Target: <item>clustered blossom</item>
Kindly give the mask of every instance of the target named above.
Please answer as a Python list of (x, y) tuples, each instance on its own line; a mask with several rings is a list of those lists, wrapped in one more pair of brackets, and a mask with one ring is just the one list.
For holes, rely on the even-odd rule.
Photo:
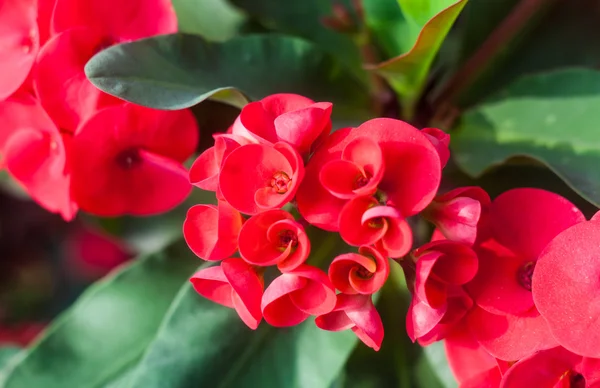
[(88, 81), (84, 72), (85, 63), (97, 52), (114, 44), (177, 31), (177, 20), (170, 0), (133, 0), (119, 3), (118, 12), (113, 1), (93, 0), (3, 0), (0, 11), (0, 164), (38, 203), (49, 211), (61, 214), (64, 219), (71, 220), (79, 209), (101, 216), (134, 215), (149, 215), (167, 211), (182, 202), (191, 190), (183, 163), (194, 153), (199, 138), (195, 119), (189, 111), (159, 111), (130, 104), (102, 92)]
[[(217, 205), (201, 204), (191, 208), (184, 223), (184, 235), (191, 250), (202, 259), (221, 263), (198, 271), (191, 280), (196, 291), (208, 299), (234, 309), (250, 328), (256, 329), (263, 319), (272, 326), (285, 327), (297, 325), (312, 316), (318, 328), (334, 331), (350, 329), (368, 346), (379, 350), (383, 339), (383, 324), (373, 302), (373, 295), (382, 288), (390, 272), (391, 258), (401, 259), (411, 251), (413, 237), (407, 218), (423, 211), (434, 199), (440, 183), (442, 166), (441, 158), (448, 153), (448, 137), (440, 131), (423, 132), (402, 121), (391, 119), (372, 119), (355, 128), (345, 128), (331, 132), (332, 103), (317, 102), (295, 94), (276, 94), (246, 105), (228, 132), (215, 135), (215, 144), (198, 157), (189, 174), (191, 183), (202, 189), (216, 192)], [(318, 253), (311, 255), (311, 245), (319, 238), (325, 238), (339, 233), (345, 244), (337, 257), (320, 258)]]
[[(373, 297), (385, 284), (392, 266), (401, 264), (412, 298), (405, 324), (410, 338), (425, 346), (444, 339), (449, 363), (461, 387), (565, 386), (570, 387), (600, 386), (600, 275), (600, 216), (587, 221), (581, 212), (565, 198), (545, 190), (528, 188), (511, 189), (492, 200), (480, 187), (462, 187), (439, 193), (442, 171), (449, 157), (449, 135), (436, 128), (417, 129), (403, 121), (383, 118), (369, 120), (354, 128), (331, 129), (332, 105), (291, 94), (276, 94), (245, 106), (228, 132), (214, 135), (215, 145), (200, 155), (190, 170), (190, 182), (199, 188), (216, 192), (217, 205), (202, 204), (191, 207), (184, 224), (184, 235), (190, 248), (202, 259), (218, 263), (197, 272), (190, 280), (198, 294), (235, 310), (248, 326), (255, 330), (263, 320), (274, 327), (290, 327), (313, 317), (317, 327), (329, 331), (352, 330), (362, 342), (378, 351), (385, 332)], [(414, 247), (411, 225), (415, 215), (429, 221), (435, 229), (430, 242)], [(329, 236), (338, 234), (344, 246), (326, 258), (315, 247)]]

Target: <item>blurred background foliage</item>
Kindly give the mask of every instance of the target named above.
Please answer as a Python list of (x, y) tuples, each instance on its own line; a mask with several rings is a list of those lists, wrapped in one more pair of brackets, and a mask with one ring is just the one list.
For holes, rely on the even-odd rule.
[[(401, 118), (419, 127), (436, 126), (451, 132), (453, 159), (445, 169), (442, 190), (465, 185), (480, 185), (493, 197), (513, 187), (540, 187), (566, 196), (591, 217), (600, 201), (600, 73), (596, 70), (600, 64), (600, 3), (593, 0), (302, 0), (173, 0), (183, 35), (162, 36), (112, 47), (97, 55), (86, 67), (89, 79), (102, 89), (136, 103), (166, 109), (192, 107), (203, 135), (198, 153), (212, 145), (211, 133), (226, 131), (246, 101), (283, 91), (334, 102), (334, 129), (379, 116)], [(0, 176), (0, 387), (194, 387), (206, 385), (282, 387), (455, 387), (440, 343), (425, 349), (412, 344), (405, 333), (404, 321), (409, 299), (399, 266), (379, 296), (377, 304), (384, 322), (386, 337), (378, 354), (356, 342), (351, 333), (323, 333), (310, 324), (280, 331), (265, 326), (252, 333), (228, 310), (195, 296), (186, 280), (201, 263), (182, 242), (181, 224), (190, 205), (212, 199), (198, 190), (182, 205), (166, 215), (149, 218), (127, 217), (104, 219), (82, 214), (70, 225), (35, 206), (5, 174)], [(428, 238), (429, 228), (419, 226), (421, 243)], [(45, 328), (33, 345), (24, 347)]]

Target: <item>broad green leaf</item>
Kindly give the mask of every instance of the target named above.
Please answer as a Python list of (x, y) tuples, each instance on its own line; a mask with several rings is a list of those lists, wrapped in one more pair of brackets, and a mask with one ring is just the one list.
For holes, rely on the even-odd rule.
[(89, 288), (72, 307), (59, 317), (24, 355), (0, 384), (3, 388), (23, 388), (42, 387), (47, 388), (82, 387), (91, 388), (102, 387), (126, 371), (142, 356), (143, 352), (154, 337), (165, 314), (182, 284), (190, 275), (198, 264), (198, 259), (177, 252), (176, 245), (165, 252), (142, 257), (129, 266), (121, 269)]
[(322, 49), (338, 58), (361, 80), (366, 80), (366, 74), (362, 68), (359, 49), (350, 36), (337, 32), (325, 26), (322, 19), (333, 15), (332, 5), (337, 3), (350, 11), (352, 6), (352, 0), (312, 0), (292, 1), (270, 0), (232, 0), (232, 3), (259, 19), (265, 25), (277, 31), (301, 37), (316, 43)]
[(239, 90), (253, 99), (259, 99), (273, 93), (282, 92), (298, 93), (320, 101), (330, 101), (336, 103), (334, 114), (351, 117), (364, 117), (368, 115), (368, 93), (342, 66), (311, 43), (297, 38), (275, 35), (259, 35), (238, 37), (223, 43), (210, 43), (197, 36), (182, 34), (173, 34), (155, 37), (111, 47), (93, 57), (86, 66), (86, 72), (89, 79), (102, 90), (134, 103), (161, 109), (180, 109), (192, 106), (214, 95), (218, 92)]
[[(369, 66), (370, 70), (374, 71), (387, 79), (390, 84), (399, 95), (403, 104), (404, 116), (408, 118), (412, 117), (414, 105), (421, 92), (430, 68), (437, 53), (449, 30), (468, 0), (398, 0), (400, 11), (396, 10), (389, 13), (392, 8), (390, 0), (366, 0), (367, 17), (377, 36), (381, 36), (390, 32), (394, 34), (395, 38), (384, 39), (384, 45), (389, 49), (399, 50), (393, 54), (398, 56), (376, 65)], [(369, 17), (369, 8), (373, 11)]]
[(129, 380), (129, 388), (181, 388), (210, 386), (215, 387), (328, 387), (335, 379), (357, 341), (352, 332), (331, 333), (318, 329), (311, 320), (292, 328), (281, 329), (270, 327), (263, 321), (255, 332), (244, 325), (234, 311), (201, 298), (188, 283), (182, 289), (165, 320), (156, 338)]
[(452, 145), (456, 162), (464, 171), (473, 176), (478, 176), (488, 168), (502, 163), (512, 156), (528, 156), (543, 162), (583, 197), (596, 205), (600, 205), (600, 133), (600, 72), (583, 69), (571, 69), (544, 74), (525, 77), (508, 86), (505, 91), (466, 113), (452, 139)]
[(189, 33), (200, 35), (211, 41), (224, 41), (233, 37), (237, 32), (245, 18), (243, 14), (234, 8), (225, 0), (172, 0), (173, 5), (177, 14), (179, 29), (180, 32)]
[(11, 347), (5, 346), (7, 347), (0, 347), (0, 373), (2, 373), (1, 371), (8, 362), (17, 354), (22, 350), (16, 347)]

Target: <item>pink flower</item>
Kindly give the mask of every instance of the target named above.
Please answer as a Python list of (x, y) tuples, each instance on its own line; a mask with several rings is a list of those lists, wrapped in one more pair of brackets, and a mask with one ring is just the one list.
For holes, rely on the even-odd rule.
[(375, 198), (362, 196), (349, 200), (341, 210), (339, 221), (339, 232), (344, 241), (351, 245), (356, 246), (376, 244), (384, 255), (395, 258), (401, 257), (410, 251), (412, 244), (412, 232), (409, 225), (396, 208), (391, 206), (381, 206)]
[[(377, 185), (378, 199), (381, 205), (393, 207), (405, 218), (414, 215), (426, 207), (432, 200), (439, 186), (441, 174), (440, 160), (437, 151), (425, 134), (405, 122), (392, 119), (380, 118), (367, 121), (357, 128), (347, 128), (336, 131), (317, 149), (307, 165), (306, 176), (297, 193), (297, 200), (299, 211), (308, 222), (318, 227), (331, 231), (339, 230), (339, 215), (347, 200), (339, 197), (340, 194), (349, 195), (348, 189), (357, 186), (368, 187), (371, 192), (371, 181), (375, 176), (375, 182), (379, 179), (377, 175), (380, 168), (384, 168), (383, 175)], [(338, 196), (332, 194), (321, 182), (321, 171), (328, 163), (340, 161), (348, 167), (344, 174), (339, 176), (346, 181), (333, 183), (328, 177), (328, 173), (323, 173), (323, 180)], [(350, 143), (358, 147), (357, 151), (364, 148), (374, 159), (369, 161), (361, 160)], [(347, 173), (355, 170), (359, 172), (362, 167), (364, 173), (361, 178)], [(374, 143), (378, 145), (381, 152), (383, 164), (378, 158), (377, 148)], [(355, 166), (348, 165), (345, 161)]]
[(323, 330), (338, 331), (351, 329), (362, 342), (376, 351), (380, 350), (384, 335), (384, 328), (380, 317), (369, 295), (356, 294), (352, 295), (338, 293), (335, 306), (331, 312), (318, 316), (315, 320), (315, 324)]
[(190, 182), (195, 186), (208, 191), (218, 191), (218, 187), (219, 175), (223, 161), (233, 150), (239, 147), (238, 137), (223, 134), (221, 135), (213, 135), (215, 142), (214, 146), (207, 149), (197, 158), (190, 169), (189, 174)]
[(355, 139), (348, 143), (342, 151), (341, 158), (329, 161), (320, 169), (319, 178), (322, 186), (333, 196), (343, 199), (351, 199), (358, 196), (368, 196), (375, 193), (384, 173), (384, 166), (383, 153), (378, 143), (367, 137), (354, 138)]
[(4, 165), (15, 180), (20, 183), (36, 202), (51, 212), (58, 213), (67, 221), (73, 219), (77, 211), (77, 206), (73, 201), (70, 194), (70, 172), (67, 162), (67, 150), (70, 136), (61, 134), (58, 129), (39, 104), (34, 98), (26, 94), (18, 93), (0, 104), (0, 116), (2, 120), (4, 136), (0, 135), (0, 151), (4, 154), (3, 159), (0, 163)]
[(273, 94), (259, 101), (248, 104), (244, 107), (232, 128), (232, 134), (244, 137), (252, 141), (267, 144), (273, 144), (277, 142), (286, 142), (296, 149), (299, 154), (306, 154), (311, 150), (311, 146), (318, 140), (320, 141), (329, 134), (331, 127), (330, 117), (333, 104), (326, 102), (316, 103), (308, 98), (294, 94)]
[(440, 158), (442, 169), (446, 165), (450, 157), (450, 152), (449, 148), (450, 140), (450, 135), (446, 133), (440, 129), (434, 128), (424, 128), (420, 131), (426, 135), (438, 152)]
[(538, 352), (527, 357), (514, 364), (502, 378), (501, 388), (529, 388), (533, 387), (548, 388), (558, 387), (575, 388), (596, 387), (600, 386), (600, 359), (586, 358), (570, 352), (562, 347), (558, 347)]
[(239, 234), (239, 247), (240, 255), (250, 264), (261, 266), (277, 265), (282, 272), (288, 272), (292, 271), (302, 264), (307, 259), (310, 252), (310, 242), (302, 226), (294, 220), (292, 215), (283, 210), (274, 209), (263, 212), (250, 218), (242, 227)]
[(3, 0), (0, 9), (0, 101), (5, 99), (17, 91), (26, 80), (34, 62), (39, 49), (40, 40), (37, 22), (37, 0)]
[(538, 309), (547, 322), (553, 335), (562, 346), (571, 351), (586, 357), (600, 358), (600, 221), (588, 221), (572, 226), (556, 236), (548, 245), (540, 256), (534, 271), (532, 282), (533, 298)]
[(263, 292), (263, 284), (262, 277), (257, 274), (253, 267), (241, 259), (237, 258), (230, 258), (222, 261), (220, 266), (205, 268), (197, 272), (190, 280), (197, 293), (214, 302), (230, 308), (234, 308), (244, 323), (254, 331), (257, 327), (262, 319), (260, 303)]
[(302, 264), (293, 271), (285, 273), (274, 279), (265, 291), (262, 300), (262, 312), (266, 322), (276, 327), (285, 327), (297, 325), (305, 320), (311, 315), (321, 315), (329, 313), (334, 309), (336, 302), (336, 294), (326, 274), (314, 267)]
[(304, 175), (304, 166), (301, 157), (289, 144), (280, 142), (274, 145), (256, 144), (249, 144), (241, 146), (232, 151), (224, 161), (219, 176), (219, 188), (223, 197), (237, 210), (243, 213), (253, 215), (265, 210), (279, 208), (292, 200)]
[(557, 234), (571, 226), (585, 220), (583, 215), (571, 202), (556, 194), (538, 189), (513, 189), (502, 194), (493, 201), (490, 210), (489, 221), (493, 240), (482, 243), (477, 252), (480, 258), (479, 270), (475, 278), (467, 287), (480, 307), (494, 314), (522, 314), (526, 315), (535, 310), (531, 289), (531, 281), (538, 257), (543, 249)]
[(424, 217), (428, 219), (434, 223), (438, 229), (447, 239), (471, 245), (474, 244), (478, 236), (478, 224), (483, 213), (487, 212), (491, 202), (488, 194), (482, 189), (478, 187), (462, 187), (450, 191), (442, 195), (438, 195), (424, 212)]
[(387, 279), (390, 271), (390, 266), (387, 258), (382, 255), (377, 249), (367, 246), (363, 246), (359, 248), (359, 253), (348, 253), (337, 256), (332, 262), (329, 267), (329, 277), (334, 287), (343, 293), (348, 294), (364, 294), (369, 295), (378, 291), (383, 285)]
[(198, 129), (194, 118), (190, 111), (160, 111), (133, 105), (127, 104), (104, 109), (98, 112), (81, 127), (73, 138), (71, 146), (71, 193), (82, 210), (101, 216), (114, 216), (127, 214), (138, 215), (150, 215), (168, 211), (182, 202), (188, 195), (192, 188), (188, 180), (188, 174), (182, 163), (192, 155), (198, 141)]
[(44, 107), (60, 128), (74, 132), (78, 125), (94, 114), (97, 109), (120, 103), (118, 99), (107, 95), (94, 87), (87, 79), (84, 73), (84, 65), (95, 53), (114, 44), (177, 31), (177, 19), (170, 0), (132, 0), (124, 2), (97, 0), (82, 1), (76, 0), (57, 0), (53, 15), (52, 29), (55, 34), (43, 47), (38, 58), (34, 75), (36, 91)]
[(218, 261), (226, 258), (232, 255), (238, 248), (238, 236), (242, 227), (243, 221), (241, 214), (234, 209), (227, 203), (223, 201), (219, 201), (218, 206), (210, 205), (195, 205), (189, 209), (183, 226), (183, 233), (186, 241), (191, 250), (199, 257), (205, 260), (212, 261)]

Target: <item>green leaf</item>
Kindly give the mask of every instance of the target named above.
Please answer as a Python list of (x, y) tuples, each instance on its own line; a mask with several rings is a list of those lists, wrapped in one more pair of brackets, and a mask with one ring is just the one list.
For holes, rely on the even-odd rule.
[(528, 156), (543, 162), (583, 197), (596, 205), (600, 205), (600, 141), (598, 135), (600, 120), (600, 72), (583, 69), (570, 69), (540, 75), (525, 77), (512, 84), (502, 93), (467, 112), (452, 139), (452, 145), (456, 162), (465, 172), (473, 176), (481, 175), (487, 168), (497, 165), (514, 156)]
[(390, 25), (395, 38), (383, 38), (384, 45), (387, 49), (397, 51), (392, 55), (399, 55), (377, 65), (369, 66), (369, 69), (386, 78), (396, 92), (400, 95), (404, 110), (404, 116), (409, 119), (413, 113), (414, 106), (421, 92), (430, 68), (439, 49), (451, 27), (468, 0), (398, 0), (401, 12), (392, 10), (391, 0), (366, 0), (367, 20), (381, 41), (382, 34), (390, 34)]
[(197, 36), (182, 34), (160, 36), (115, 46), (99, 53), (86, 65), (87, 77), (100, 89), (134, 103), (161, 109), (180, 109), (192, 106), (214, 95), (218, 92), (239, 90), (253, 99), (259, 99), (276, 92), (290, 92), (302, 94), (319, 101), (330, 101), (336, 103), (334, 114), (351, 117), (365, 117), (368, 113), (368, 94), (359, 83), (332, 58), (322, 52), (313, 44), (297, 38), (274, 35), (259, 35), (239, 37), (223, 43), (210, 43)]
[(177, 14), (179, 29), (180, 32), (196, 34), (200, 35), (211, 41), (224, 41), (234, 36), (245, 19), (244, 15), (233, 7), (225, 0), (172, 0), (173, 5)]
[(185, 284), (165, 319), (156, 339), (149, 348), (129, 382), (129, 388), (179, 388), (208, 386), (223, 387), (328, 387), (336, 378), (356, 342), (353, 332), (332, 333), (318, 329), (311, 320), (292, 328), (280, 329), (274, 328), (262, 322), (258, 330), (252, 331), (244, 325), (234, 311), (204, 299), (195, 292), (190, 284)]
[(4, 366), (8, 364), (9, 361), (17, 354), (22, 350), (16, 347), (0, 347), (0, 372)]
[(312, 0), (292, 1), (270, 0), (232, 0), (233, 4), (241, 8), (253, 16), (257, 17), (262, 23), (271, 28), (284, 33), (298, 36), (314, 42), (322, 49), (341, 60), (360, 79), (365, 81), (366, 72), (362, 69), (360, 51), (350, 36), (339, 33), (325, 26), (322, 21), (323, 17), (333, 16), (332, 5), (336, 3), (350, 11), (353, 2), (349, 0)]
[(46, 388), (81, 387), (92, 388), (104, 386), (126, 371), (137, 361), (156, 334), (164, 315), (181, 285), (199, 264), (197, 258), (177, 253), (175, 245), (165, 252), (142, 257), (130, 265), (102, 280), (87, 290), (70, 309), (61, 315), (32, 347), (24, 351), (24, 355), (0, 384), (3, 388), (23, 388), (42, 387)]
[(457, 383), (448, 364), (444, 348), (443, 342), (437, 342), (423, 348), (424, 357), (421, 358), (417, 367), (420, 378), (420, 381), (424, 387), (433, 387), (436, 385), (445, 388), (457, 388)]

